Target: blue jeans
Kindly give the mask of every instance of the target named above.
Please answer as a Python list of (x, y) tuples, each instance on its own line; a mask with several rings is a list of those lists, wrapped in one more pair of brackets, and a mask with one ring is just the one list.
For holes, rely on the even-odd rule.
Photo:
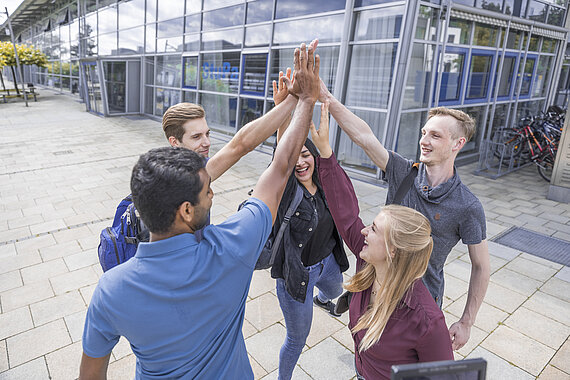
[(291, 297), (285, 288), (284, 279), (278, 278), (276, 287), (277, 295), (285, 320), (287, 333), (285, 341), (280, 350), (279, 359), (279, 380), (289, 380), (309, 334), (313, 315), (313, 290), (315, 286), (319, 289), (320, 299), (333, 299), (339, 296), (343, 292), (342, 284), (343, 278), (338, 265), (332, 253), (320, 262), (307, 268), (309, 271), (309, 283), (307, 287), (307, 293), (304, 303), (298, 302)]

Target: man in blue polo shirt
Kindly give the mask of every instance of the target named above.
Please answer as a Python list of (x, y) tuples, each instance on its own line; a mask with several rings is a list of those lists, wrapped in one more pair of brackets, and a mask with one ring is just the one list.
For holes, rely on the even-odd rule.
[(134, 203), (150, 233), (150, 243), (140, 243), (136, 255), (130, 260), (104, 273), (93, 295), (86, 318), (83, 336), (83, 355), (80, 370), (80, 379), (99, 379), (105, 376), (111, 352), (121, 336), (126, 336), (137, 358), (136, 379), (180, 378), (189, 379), (253, 379), (242, 333), (245, 304), (255, 264), (269, 234), (289, 175), (293, 170), (306, 137), (315, 102), (319, 92), (319, 58), (314, 56), (315, 41), (306, 49), (305, 44), (295, 51), (295, 81), (288, 84), (288, 91), (299, 98), (291, 124), (276, 150), (274, 159), (259, 179), (252, 197), (240, 211), (219, 225), (208, 225), (203, 230), (203, 237), (199, 243), (193, 233), (205, 226), (212, 201), (211, 178), (204, 166), (204, 159), (195, 152), (181, 148), (158, 148), (143, 154), (133, 169), (131, 187)]

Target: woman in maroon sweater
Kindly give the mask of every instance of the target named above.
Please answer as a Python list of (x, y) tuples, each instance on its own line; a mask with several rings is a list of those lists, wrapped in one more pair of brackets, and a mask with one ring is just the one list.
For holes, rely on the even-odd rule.
[(349, 325), (355, 344), (355, 359), (358, 379), (390, 379), (391, 365), (453, 359), (450, 336), (442, 313), (427, 290), (421, 279), (427, 267), (433, 244), (429, 222), (422, 214), (410, 208), (395, 205), (385, 206), (370, 225), (365, 227), (359, 216), (358, 201), (350, 180), (335, 158), (329, 143), (328, 132), (328, 108), (322, 114), (319, 132), (312, 126), (312, 140), (321, 152), (318, 168), (319, 177), (335, 223), (341, 236), (357, 258), (357, 273), (345, 287), (353, 293), (349, 311), (350, 319)]

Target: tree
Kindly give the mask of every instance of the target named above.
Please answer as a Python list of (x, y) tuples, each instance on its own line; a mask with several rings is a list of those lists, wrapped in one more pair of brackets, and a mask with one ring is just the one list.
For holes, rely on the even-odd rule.
[[(39, 67), (47, 67), (48, 62), (45, 54), (31, 46), (21, 44), (17, 44), (16, 46), (19, 59), (21, 65), (36, 65)], [(13, 68), (17, 65), (14, 50), (14, 45), (10, 42), (4, 42), (0, 41), (0, 77), (4, 90), (5, 87), (1, 72), (5, 66), (10, 66), (14, 80), (16, 78), (15, 69)], [(18, 87), (16, 84), (16, 90), (19, 95)]]

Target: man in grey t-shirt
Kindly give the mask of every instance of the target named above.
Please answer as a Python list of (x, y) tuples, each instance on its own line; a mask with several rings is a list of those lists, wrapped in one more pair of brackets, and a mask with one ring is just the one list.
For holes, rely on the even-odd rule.
[[(454, 162), (459, 152), (476, 131), (474, 121), (462, 111), (440, 107), (430, 110), (428, 120), (422, 129), (422, 137), (419, 142), (421, 151), (419, 172), (412, 187), (400, 204), (417, 209), (431, 221), (434, 247), (424, 282), (437, 303), (441, 307), (444, 287), (443, 266), (451, 250), (460, 239), (467, 245), (472, 267), (467, 299), (462, 317), (449, 328), (454, 351), (460, 349), (469, 339), (470, 331), (487, 290), (490, 272), (489, 256), (487, 244), (484, 212), (481, 203), (461, 182), (455, 170)], [(330, 112), (341, 128), (355, 143), (361, 147), (375, 164), (386, 173), (389, 186), (387, 201), (392, 200), (398, 187), (411, 168), (412, 162), (385, 148), (376, 137), (367, 123), (351, 112), (332, 96), (325, 85), (321, 82), (320, 102), (329, 102)]]

